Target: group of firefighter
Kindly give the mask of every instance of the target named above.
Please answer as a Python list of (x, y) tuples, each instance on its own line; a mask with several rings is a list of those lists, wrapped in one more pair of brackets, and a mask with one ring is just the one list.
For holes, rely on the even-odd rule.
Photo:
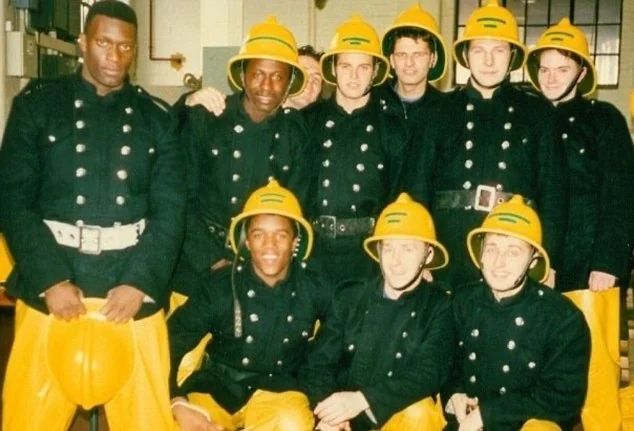
[[(582, 422), (585, 430), (618, 430), (625, 422), (624, 394), (618, 393), (618, 290), (628, 286), (634, 228), (634, 148), (625, 118), (613, 105), (592, 98), (598, 79), (585, 34), (565, 17), (544, 32), (530, 51), (522, 44), (514, 14), (493, 0), (474, 10), (450, 52), (433, 17), (418, 4), (401, 12), (382, 37), (358, 14), (341, 23), (325, 53), (298, 47), (291, 32), (271, 16), (249, 29), (238, 54), (228, 61), (227, 77), (237, 91), (229, 97), (211, 86), (185, 95), (172, 107), (129, 81), (137, 45), (137, 17), (130, 5), (114, 0), (103, 0), (91, 6), (78, 44), (84, 61), (75, 75), (30, 82), (13, 101), (0, 152), (0, 227), (15, 263), (6, 287), (15, 300), (15, 337), (3, 386), (2, 431), (67, 430), (77, 409), (103, 406), (110, 430), (338, 430), (570, 430)], [(430, 84), (444, 77), (452, 58), (470, 72), (467, 84), (444, 94)], [(510, 74), (523, 68), (533, 88), (511, 83)], [(330, 98), (320, 98), (324, 81), (333, 87)]]

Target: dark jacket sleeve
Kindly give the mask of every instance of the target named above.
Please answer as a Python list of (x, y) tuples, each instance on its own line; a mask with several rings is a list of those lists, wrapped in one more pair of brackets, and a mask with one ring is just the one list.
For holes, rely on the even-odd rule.
[(322, 322), (318, 332), (309, 352), (306, 362), (298, 371), (298, 382), (302, 392), (306, 394), (312, 408), (336, 391), (338, 387), (336, 381), (337, 369), (343, 350), (343, 334), (346, 320), (347, 308), (346, 300), (342, 298), (342, 292), (337, 292), (326, 321)]
[(614, 107), (606, 104), (601, 104), (603, 115), (599, 116), (603, 119), (602, 128), (597, 143), (599, 162), (599, 168), (602, 176), (600, 194), (598, 205), (599, 211), (599, 216), (594, 244), (594, 253), (592, 257), (591, 270), (605, 272), (618, 277), (622, 276), (628, 272), (630, 245), (634, 216), (633, 195), (634, 155), (634, 149), (631, 137), (624, 118)]
[(537, 159), (538, 197), (538, 212), (542, 223), (544, 235), (544, 246), (549, 255), (552, 268), (556, 270), (562, 267), (564, 239), (566, 230), (568, 209), (568, 191), (564, 148), (557, 133), (554, 117), (550, 107), (544, 103), (537, 104), (534, 109), (541, 109), (542, 129), (538, 136), (539, 142), (539, 154)]
[(35, 82), (14, 99), (0, 151), (0, 205), (0, 225), (21, 275), (32, 290), (28, 295), (34, 298), (52, 286), (62, 281), (72, 279), (74, 275), (70, 263), (66, 261), (51, 232), (42, 220), (42, 216), (36, 204), (40, 193), (41, 179), (40, 159), (38, 139), (44, 127), (43, 123), (48, 115), (47, 108), (50, 104), (42, 100), (42, 96), (34, 93), (43, 92), (48, 97), (57, 97), (50, 89), (37, 89)]
[[(169, 279), (175, 266), (182, 243), (185, 218), (185, 176), (182, 149), (176, 133), (175, 122), (169, 121), (169, 116), (161, 111), (161, 116), (156, 115), (151, 120), (156, 142), (156, 160), (151, 168), (146, 229), (131, 253), (119, 279), (121, 284), (127, 284), (137, 287), (160, 304), (165, 299)], [(159, 121), (167, 121), (169, 125), (159, 124)], [(159, 109), (152, 104), (151, 108)]]
[(364, 394), (377, 421), (379, 426), (385, 424), (393, 414), (422, 399), (438, 394), (449, 375), (452, 365), (452, 356), (455, 337), (449, 297), (444, 297), (436, 307), (430, 320), (431, 327), (415, 354), (410, 357), (408, 366), (393, 378), (381, 380), (379, 384), (360, 388), (360, 391)]
[(491, 398), (488, 402), (481, 401), (479, 406), (485, 429), (509, 429), (532, 418), (536, 418), (561, 423), (569, 422), (580, 414), (586, 395), (590, 353), (590, 332), (582, 313), (576, 309), (561, 319), (558, 325), (551, 330), (552, 338), (548, 345), (547, 361), (544, 365), (534, 389), (529, 393), (510, 393), (502, 397)]

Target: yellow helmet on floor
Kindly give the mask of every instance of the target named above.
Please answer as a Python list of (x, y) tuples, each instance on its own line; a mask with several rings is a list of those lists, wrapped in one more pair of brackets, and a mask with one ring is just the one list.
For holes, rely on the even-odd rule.
[(468, 19), (463, 34), (454, 44), (454, 58), (462, 67), (469, 68), (464, 56), (465, 48), (470, 41), (482, 39), (497, 40), (507, 42), (514, 48), (514, 53), (511, 59), (510, 69), (511, 71), (519, 69), (523, 66), (525, 57), (525, 48), (519, 37), (519, 32), (516, 19), (512, 13), (507, 9), (499, 5), (497, 0), (489, 0), (487, 4), (474, 10)]
[(243, 61), (251, 59), (264, 59), (282, 62), (291, 66), (291, 86), (289, 92), (289, 97), (301, 92), (305, 85), (305, 72), (298, 60), (298, 51), (295, 39), (291, 31), (283, 25), (279, 24), (274, 16), (268, 16), (264, 21), (253, 26), (244, 39), (238, 54), (230, 59), (228, 63), (228, 75), (233, 85), (240, 89), (244, 89), (243, 74)]
[(395, 202), (386, 206), (378, 218), (373, 235), (364, 241), (364, 249), (375, 261), (380, 262), (377, 245), (379, 241), (386, 239), (411, 239), (423, 241), (434, 248), (434, 255), (431, 262), (425, 266), (429, 270), (442, 268), (447, 265), (449, 258), (446, 248), (437, 241), (434, 223), (430, 214), (424, 206), (412, 200), (408, 193), (401, 193)]
[(105, 300), (98, 298), (88, 298), (83, 300), (88, 313), (70, 321), (65, 321), (50, 315), (47, 340), (47, 364), (55, 381), (67, 399), (85, 409), (106, 403), (113, 398), (130, 379), (135, 365), (135, 336), (132, 322), (120, 324), (109, 322), (99, 311), (105, 304)]
[(554, 49), (567, 51), (577, 55), (583, 60), (584, 64), (587, 68), (586, 74), (578, 86), (578, 90), (583, 96), (592, 93), (596, 88), (596, 83), (597, 77), (595, 68), (589, 52), (588, 41), (583, 31), (578, 27), (571, 24), (568, 18), (564, 18), (557, 24), (547, 29), (539, 38), (535, 47), (530, 50), (528, 54), (526, 65), (530, 81), (536, 89), (540, 90), (538, 78), (539, 64), (539, 53), (548, 49)]
[(540, 220), (536, 212), (524, 202), (523, 196), (514, 195), (511, 200), (496, 207), (487, 215), (481, 227), (473, 230), (468, 234), (467, 245), (471, 258), (476, 267), (480, 268), (481, 251), (484, 234), (491, 233), (510, 236), (527, 242), (537, 250), (540, 258), (535, 266), (529, 270), (529, 274), (534, 280), (542, 282), (547, 279), (550, 269), (550, 261), (548, 255), (542, 245), (542, 228)]
[(428, 81), (433, 82), (442, 78), (446, 71), (446, 48), (437, 23), (433, 16), (428, 12), (422, 9), (418, 3), (401, 13), (387, 30), (382, 40), (382, 48), (384, 57), (389, 57), (393, 52), (395, 44), (395, 32), (400, 29), (412, 28), (424, 31), (430, 34), (433, 40), (436, 56), (436, 61), (433, 67), (431, 67), (428, 73)]
[(304, 219), (301, 207), (298, 200), (291, 191), (280, 186), (276, 180), (272, 179), (267, 186), (259, 188), (251, 194), (245, 204), (243, 211), (232, 220), (229, 231), (229, 237), (231, 246), (234, 252), (238, 253), (238, 247), (243, 229), (242, 229), (244, 221), (253, 216), (261, 214), (271, 214), (283, 216), (289, 218), (298, 223), (300, 241), (297, 251), (297, 255), (306, 260), (311, 253), (313, 241), (313, 233), (311, 225)]
[(376, 58), (378, 70), (373, 80), (373, 85), (379, 85), (384, 82), (388, 75), (389, 69), (389, 62), (382, 54), (380, 41), (378, 35), (373, 27), (368, 23), (363, 20), (359, 14), (354, 14), (350, 19), (344, 22), (338, 27), (336, 32), (331, 41), (330, 47), (321, 58), (321, 71), (323, 79), (330, 84), (336, 85), (336, 78), (333, 72), (334, 59), (337, 54), (350, 53), (366, 54)]

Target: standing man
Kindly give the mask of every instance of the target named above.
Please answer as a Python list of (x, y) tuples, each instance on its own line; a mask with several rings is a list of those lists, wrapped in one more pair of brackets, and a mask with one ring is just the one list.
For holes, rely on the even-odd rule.
[(590, 354), (590, 333), (583, 314), (569, 299), (540, 283), (546, 280), (550, 265), (548, 255), (542, 246), (541, 224), (536, 212), (526, 205), (522, 197), (516, 194), (509, 202), (500, 205), (490, 212), (481, 227), (469, 233), (467, 243), (472, 262), (481, 271), (482, 279), (457, 292), (453, 302), (456, 334), (458, 339), (458, 352), (453, 375), (443, 393), (450, 430), (470, 431), (485, 430), (519, 430), (528, 422), (539, 422), (542, 426), (530, 429), (557, 429), (570, 430), (577, 424), (586, 395)]
[(564, 18), (560, 23), (548, 29), (538, 40), (536, 47), (528, 53), (527, 69), (530, 80), (555, 107), (555, 115), (567, 159), (570, 201), (562, 271), (557, 283), (558, 290), (565, 291), (589, 288), (595, 292), (615, 286), (628, 286), (631, 246), (634, 218), (633, 196), (634, 182), (634, 148), (625, 117), (610, 103), (583, 98), (593, 92), (596, 86), (597, 78), (584, 32)]
[[(230, 242), (234, 251), (242, 260), (231, 267), (213, 272), (191, 298), (169, 318), (169, 325), (172, 371), (171, 375), (172, 409), (182, 431), (201, 430), (219, 430), (232, 431), (237, 428), (294, 431), (312, 430), (313, 420), (306, 397), (298, 391), (297, 369), (304, 360), (315, 323), (319, 319), (325, 323), (332, 290), (302, 262), (310, 255), (313, 237), (310, 225), (303, 217), (298, 201), (289, 190), (280, 187), (276, 181), (271, 181), (268, 185), (257, 190), (249, 197), (242, 212), (233, 219), (230, 229)], [(209, 332), (213, 337), (201, 367), (179, 385), (176, 380), (178, 367), (184, 355)]]
[(430, 205), (438, 227), (439, 238), (448, 248), (452, 261), (447, 270), (438, 272), (437, 276), (451, 281), (454, 286), (478, 279), (479, 275), (470, 264), (464, 240), (469, 231), (480, 224), (490, 210), (516, 193), (527, 196), (536, 207), (544, 222), (546, 248), (554, 259), (554, 267), (559, 269), (566, 218), (566, 188), (563, 156), (550, 115), (550, 107), (540, 98), (515, 87), (509, 83), (509, 73), (521, 68), (524, 61), (524, 47), (519, 41), (517, 23), (510, 11), (498, 5), (497, 0), (490, 0), (487, 4), (475, 10), (469, 18), (463, 36), (454, 44), (454, 56), (459, 63), (472, 71), (468, 84), (450, 94), (429, 120), (423, 136), (424, 145), (413, 147), (406, 189), (412, 192), (414, 198)]
[(285, 99), (302, 91), (305, 83), (305, 74), (298, 62), (298, 53), (292, 33), (271, 16), (263, 22), (255, 25), (248, 33), (240, 52), (228, 62), (228, 77), (242, 91), (227, 98), (227, 109), (218, 118), (201, 106), (184, 109), (183, 137), (188, 149), (188, 181), (189, 195), (186, 238), (181, 258), (172, 285), (175, 291), (188, 295), (199, 275), (228, 265), (234, 256), (227, 247), (227, 231), (232, 217), (237, 215), (249, 194), (273, 176), (296, 194), (301, 202), (305, 202), (312, 183), (311, 166), (312, 160), (308, 134), (302, 115), (291, 108), (280, 109)]
[[(50, 345), (48, 324), (60, 326), (60, 318), (82, 327), (84, 320), (95, 315), (115, 326), (132, 325), (134, 360), (131, 374), (104, 405), (111, 430), (172, 430), (168, 388), (169, 354), (162, 306), (167, 298), (167, 284), (181, 244), (185, 210), (183, 160), (165, 103), (129, 83), (128, 72), (136, 53), (137, 19), (134, 10), (120, 1), (105, 0), (91, 7), (78, 43), (85, 63), (77, 74), (53, 80), (32, 82), (14, 100), (0, 155), (0, 201), (2, 205), (0, 221), (16, 265), (7, 286), (25, 310), (17, 331), (8, 365), (3, 394), (3, 431), (62, 430), (69, 426), (77, 406), (62, 389), (72, 383), (45, 365), (55, 363), (56, 355), (66, 355), (76, 339), (64, 339), (58, 344)], [(82, 371), (99, 368), (87, 351), (80, 351), (64, 369), (77, 367), (74, 378)], [(105, 350), (116, 349), (97, 333), (83, 332), (86, 348), (101, 342)], [(98, 298), (99, 306), (85, 317), (88, 297)], [(111, 376), (88, 372), (95, 381), (108, 382)], [(108, 365), (125, 358), (103, 358)]]
[(410, 131), (419, 131), (428, 120), (431, 110), (435, 108), (444, 94), (429, 84), (442, 79), (446, 70), (446, 48), (437, 23), (433, 16), (416, 4), (401, 13), (386, 32), (382, 40), (382, 47), (383, 53), (389, 60), (396, 77), (388, 82), (384, 87), (386, 91), (386, 97), (391, 97), (396, 102), (402, 104)]
[(382, 275), (370, 280), (342, 286), (334, 301), (333, 318), (321, 328), (306, 364), (300, 371), (300, 381), (319, 420), (317, 429), (322, 430), (381, 430), (435, 431), (443, 428), (442, 414), (435, 407), (435, 397), (451, 371), (454, 337), (450, 301), (446, 289), (424, 280), (423, 269), (433, 270), (447, 265), (448, 256), (443, 246), (436, 241), (434, 225), (428, 210), (402, 193), (395, 202), (387, 206), (379, 217), (373, 236), (366, 239), (364, 245), (369, 256), (379, 263)]
[(387, 59), (382, 55), (379, 39), (374, 29), (357, 14), (338, 27), (329, 49), (321, 59), (321, 72), (325, 81), (337, 86), (334, 97), (316, 103), (304, 110), (311, 134), (311, 142), (315, 152), (313, 171), (317, 178), (310, 212), (316, 234), (314, 261), (320, 264), (333, 282), (366, 276), (377, 269), (362, 251), (363, 239), (372, 231), (377, 215), (399, 192), (402, 167), (407, 146), (407, 129), (398, 107), (393, 107), (371, 88), (385, 82), (389, 67)]

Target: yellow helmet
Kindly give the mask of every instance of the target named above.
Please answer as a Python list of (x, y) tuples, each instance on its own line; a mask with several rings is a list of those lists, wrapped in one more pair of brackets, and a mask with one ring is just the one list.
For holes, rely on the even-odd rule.
[(47, 364), (55, 381), (68, 400), (87, 409), (106, 403), (113, 398), (130, 379), (135, 366), (135, 333), (131, 322), (121, 324), (106, 321), (105, 316), (99, 312), (106, 301), (100, 298), (88, 298), (83, 300), (88, 313), (70, 321), (65, 321), (50, 315), (47, 338)]
[(303, 218), (301, 207), (297, 199), (292, 192), (287, 189), (280, 186), (276, 180), (272, 179), (267, 186), (259, 188), (250, 195), (241, 213), (232, 220), (229, 231), (229, 237), (231, 246), (234, 252), (238, 254), (238, 246), (242, 232), (242, 225), (246, 218), (261, 214), (273, 214), (287, 217), (297, 222), (300, 228), (298, 233), (300, 238), (297, 254), (304, 260), (308, 258), (312, 250), (313, 236), (312, 226)]
[(537, 250), (541, 258), (535, 266), (529, 270), (529, 275), (536, 280), (542, 282), (547, 279), (550, 269), (550, 263), (548, 255), (542, 246), (542, 229), (540, 220), (536, 212), (524, 202), (523, 196), (514, 195), (511, 200), (496, 207), (487, 215), (481, 227), (473, 230), (468, 234), (467, 245), (471, 258), (476, 267), (480, 268), (480, 261), (482, 242), (484, 234), (491, 233), (511, 236), (527, 242)]
[(439, 26), (433, 16), (428, 12), (422, 9), (418, 3), (401, 13), (394, 22), (386, 31), (382, 41), (383, 56), (388, 57), (392, 54), (396, 40), (394, 38), (396, 30), (407, 28), (415, 28), (429, 33), (432, 37), (436, 54), (436, 61), (433, 67), (430, 68), (428, 75), (428, 81), (433, 82), (442, 78), (446, 71), (446, 49), (444, 40), (440, 34)]
[(510, 67), (511, 71), (521, 68), (524, 63), (525, 55), (525, 48), (519, 37), (519, 33), (516, 19), (509, 10), (499, 5), (497, 0), (489, 0), (487, 4), (474, 10), (468, 19), (462, 36), (454, 44), (454, 58), (462, 67), (469, 68), (463, 55), (465, 47), (469, 41), (483, 39), (498, 40), (510, 43), (515, 48)]
[(0, 233), (0, 283), (5, 282), (13, 269), (14, 263), (13, 259), (10, 253), (3, 234)]
[(336, 85), (336, 78), (333, 72), (333, 60), (337, 54), (346, 53), (355, 53), (371, 55), (377, 60), (378, 71), (373, 81), (373, 85), (379, 85), (384, 82), (388, 75), (389, 69), (389, 62), (382, 54), (380, 41), (378, 35), (373, 27), (368, 23), (363, 20), (359, 14), (354, 14), (350, 19), (344, 22), (338, 27), (336, 32), (331, 41), (330, 47), (321, 58), (321, 71), (323, 79), (330, 84)]
[(292, 77), (289, 97), (301, 92), (305, 85), (305, 73), (298, 60), (298, 51), (295, 39), (291, 31), (283, 25), (279, 24), (274, 16), (268, 16), (264, 21), (253, 26), (244, 39), (238, 54), (230, 59), (228, 63), (228, 75), (233, 85), (240, 89), (244, 89), (243, 76), (243, 61), (250, 59), (267, 59), (282, 62), (292, 66)]
[(535, 47), (530, 50), (527, 57), (526, 68), (531, 82), (536, 89), (540, 90), (538, 79), (539, 63), (539, 53), (545, 50), (550, 49), (564, 50), (575, 54), (581, 57), (587, 67), (586, 74), (578, 86), (578, 90), (583, 96), (594, 92), (596, 85), (596, 71), (591, 57), (589, 52), (588, 41), (583, 31), (578, 27), (571, 24), (568, 18), (564, 18), (557, 24), (547, 29), (539, 38)]
[(385, 239), (412, 239), (424, 241), (435, 249), (432, 261), (425, 267), (430, 270), (442, 268), (447, 265), (449, 259), (447, 251), (443, 245), (437, 241), (434, 223), (430, 214), (424, 206), (412, 200), (408, 193), (401, 193), (395, 202), (386, 206), (378, 218), (373, 235), (364, 241), (364, 248), (371, 258), (378, 262), (380, 261), (377, 246), (378, 242)]

